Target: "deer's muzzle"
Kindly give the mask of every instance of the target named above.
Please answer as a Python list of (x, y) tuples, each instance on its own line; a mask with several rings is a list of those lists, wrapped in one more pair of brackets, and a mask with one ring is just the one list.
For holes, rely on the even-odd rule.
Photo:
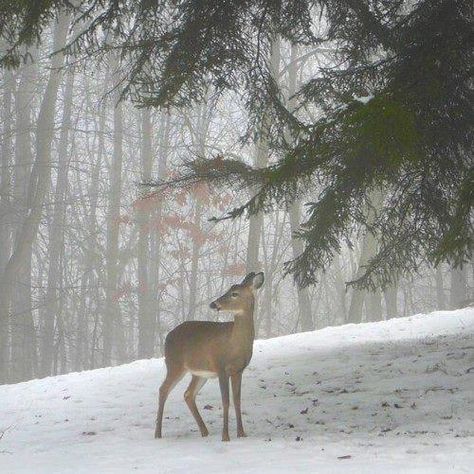
[(210, 303), (210, 308), (213, 309), (217, 310), (218, 312), (221, 308), (221, 306), (215, 301), (214, 301)]

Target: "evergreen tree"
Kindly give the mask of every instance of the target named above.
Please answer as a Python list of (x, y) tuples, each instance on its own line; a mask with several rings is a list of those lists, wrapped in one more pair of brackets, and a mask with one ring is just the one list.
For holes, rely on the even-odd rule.
[[(327, 267), (339, 250), (341, 241), (350, 239), (356, 226), (363, 226), (378, 239), (377, 251), (353, 283), (357, 286), (383, 286), (394, 282), (401, 274), (417, 270), (421, 258), (435, 264), (446, 259), (457, 266), (472, 256), (472, 209), (474, 189), (473, 147), (473, 3), (468, 0), (233, 0), (132, 1), (52, 0), (45, 2), (9, 2), (0, 8), (0, 35), (10, 47), (1, 62), (10, 67), (21, 62), (22, 45), (40, 40), (42, 29), (59, 10), (66, 8), (80, 11), (77, 22), (85, 24), (83, 32), (65, 48), (69, 54), (100, 57), (112, 48), (109, 38), (114, 37), (113, 47), (121, 50), (121, 74), (125, 85), (123, 94), (146, 106), (184, 106), (203, 99), (210, 83), (217, 94), (230, 89), (243, 95), (249, 111), (248, 139), (254, 138), (252, 130), (266, 130), (269, 146), (281, 157), (276, 163), (257, 169), (224, 157), (200, 158), (188, 164), (187, 170), (171, 184), (185, 186), (201, 181), (258, 189), (254, 197), (228, 213), (229, 218), (270, 211), (278, 205), (287, 205), (311, 191), (315, 196), (307, 205), (307, 219), (296, 234), (306, 244), (303, 253), (286, 266), (302, 287), (315, 282), (316, 271)], [(297, 108), (289, 112), (274, 79), (267, 58), (275, 35), (293, 44), (317, 48), (328, 47), (332, 66), (323, 68), (296, 93)], [(317, 108), (318, 116), (310, 123), (299, 120), (297, 110), (303, 107)], [(371, 196), (383, 189), (384, 201), (372, 212)], [(270, 126), (257, 127), (263, 118)], [(291, 143), (284, 141), (290, 129)]]

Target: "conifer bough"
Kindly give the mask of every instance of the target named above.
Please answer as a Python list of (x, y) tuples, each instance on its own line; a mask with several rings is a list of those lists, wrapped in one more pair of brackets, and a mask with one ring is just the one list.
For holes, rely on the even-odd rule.
[[(14, 67), (23, 61), (26, 46), (41, 40), (43, 30), (62, 9), (74, 10), (81, 34), (71, 38), (65, 51), (71, 55), (101, 60), (110, 49), (120, 50), (123, 95), (145, 106), (186, 106), (200, 100), (211, 85), (216, 94), (232, 89), (243, 95), (249, 114), (249, 130), (261, 130), (279, 160), (264, 169), (255, 169), (233, 159), (201, 157), (188, 165), (182, 176), (167, 185), (183, 186), (201, 181), (257, 189), (256, 194), (242, 206), (229, 212), (229, 218), (273, 209), (305, 195), (308, 188), (315, 190), (307, 208), (307, 218), (296, 235), (306, 243), (303, 254), (285, 265), (302, 287), (314, 283), (318, 272), (328, 267), (343, 241), (350, 241), (355, 228), (364, 228), (378, 239), (377, 252), (352, 284), (358, 287), (386, 286), (403, 274), (416, 271), (423, 260), (435, 265), (444, 260), (458, 266), (472, 258), (474, 173), (473, 162), (473, 67), (474, 63), (473, 2), (468, 0), (295, 0), (289, 1), (260, 0), (140, 0), (53, 0), (38, 2), (2, 2), (0, 9), (0, 36), (3, 43), (2, 66)], [(272, 41), (275, 37), (308, 48), (325, 48), (333, 66), (319, 69), (293, 97), (299, 108), (315, 106), (321, 113), (311, 122), (305, 122), (285, 104), (268, 62)], [(374, 195), (380, 196), (378, 206), (374, 206)]]

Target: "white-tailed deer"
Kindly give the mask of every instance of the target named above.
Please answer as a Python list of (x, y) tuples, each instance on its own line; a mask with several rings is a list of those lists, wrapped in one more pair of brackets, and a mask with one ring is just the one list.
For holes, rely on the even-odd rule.
[(255, 333), (253, 319), (255, 291), (262, 286), (264, 279), (263, 273), (253, 273), (248, 274), (240, 284), (233, 285), (225, 294), (209, 304), (213, 310), (231, 312), (234, 316), (234, 322), (188, 321), (178, 326), (167, 335), (165, 342), (165, 359), (167, 375), (159, 391), (159, 405), (156, 424), (155, 438), (162, 438), (162, 421), (165, 402), (170, 392), (186, 373), (192, 373), (192, 379), (184, 395), (185, 400), (199, 427), (202, 436), (208, 436), (208, 430), (198, 411), (195, 401), (196, 396), (209, 378), (218, 377), (223, 407), (223, 422), (222, 441), (229, 441), (228, 422), (229, 400), (229, 378), (231, 379), (234, 404), (237, 422), (237, 437), (246, 437), (242, 423), (240, 402), (242, 373), (251, 360)]

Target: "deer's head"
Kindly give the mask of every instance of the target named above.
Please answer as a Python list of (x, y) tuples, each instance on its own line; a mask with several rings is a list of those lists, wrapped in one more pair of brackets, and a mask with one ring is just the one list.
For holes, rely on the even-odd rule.
[(264, 276), (263, 272), (256, 273), (252, 272), (245, 277), (241, 283), (232, 285), (228, 291), (210, 304), (210, 308), (220, 311), (225, 311), (234, 314), (244, 313), (253, 307), (255, 295), (255, 291), (263, 285), (264, 281)]

